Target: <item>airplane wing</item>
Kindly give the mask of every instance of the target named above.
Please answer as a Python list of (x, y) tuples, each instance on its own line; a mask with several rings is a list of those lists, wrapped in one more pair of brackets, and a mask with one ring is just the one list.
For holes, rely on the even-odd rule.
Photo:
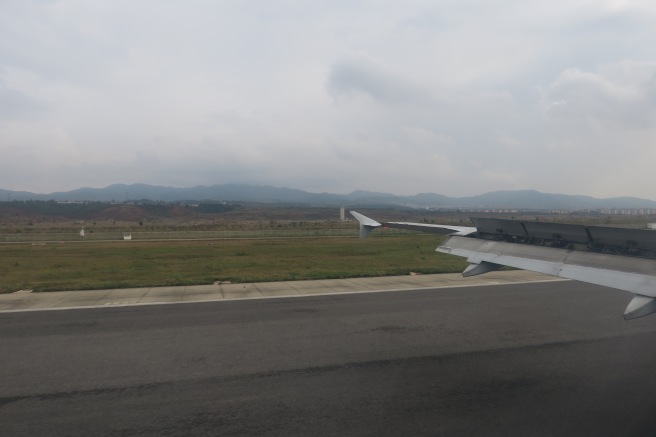
[(382, 226), (443, 234), (449, 236), (435, 251), (467, 258), (469, 265), (462, 274), (465, 278), (495, 270), (503, 266), (508, 266), (610, 287), (631, 292), (635, 295), (625, 311), (624, 318), (628, 320), (656, 313), (656, 231), (607, 227), (532, 222), (491, 218), (471, 218), (476, 227), (465, 227), (399, 222), (379, 223), (354, 211), (350, 212), (360, 223), (360, 237), (365, 236), (377, 227)]

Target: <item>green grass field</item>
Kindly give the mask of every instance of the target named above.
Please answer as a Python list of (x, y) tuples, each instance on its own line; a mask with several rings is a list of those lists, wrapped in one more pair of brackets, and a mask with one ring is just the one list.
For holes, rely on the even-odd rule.
[(208, 284), (217, 281), (251, 282), (398, 275), (414, 272), (429, 274), (462, 271), (466, 264), (463, 259), (437, 253), (435, 249), (442, 240), (438, 236), (422, 234), (377, 235), (366, 239), (335, 237), (185, 241), (141, 241), (54, 243), (43, 245), (17, 244), (0, 244), (0, 292), (5, 293), (25, 289), (44, 291), (139, 287), (153, 286)]

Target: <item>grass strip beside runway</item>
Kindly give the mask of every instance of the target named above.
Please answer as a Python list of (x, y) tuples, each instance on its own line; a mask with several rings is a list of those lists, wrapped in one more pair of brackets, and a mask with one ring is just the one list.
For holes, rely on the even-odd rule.
[(87, 242), (37, 245), (21, 244), (0, 244), (0, 292), (5, 293), (25, 289), (40, 291), (74, 290), (209, 284), (218, 281), (253, 282), (379, 276), (418, 273), (448, 273), (462, 271), (466, 264), (463, 259), (434, 252), (442, 240), (438, 236), (422, 234), (375, 235), (366, 239), (339, 237), (185, 241), (155, 241)]

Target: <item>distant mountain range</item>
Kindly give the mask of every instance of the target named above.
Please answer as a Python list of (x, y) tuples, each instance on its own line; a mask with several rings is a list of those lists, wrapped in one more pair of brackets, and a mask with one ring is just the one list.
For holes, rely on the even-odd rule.
[(138, 184), (116, 184), (103, 188), (82, 188), (66, 192), (56, 192), (48, 194), (41, 194), (19, 191), (0, 190), (0, 201), (17, 200), (91, 201), (112, 202), (133, 202), (143, 200), (173, 202), (191, 202), (214, 201), (243, 202), (295, 205), (399, 206), (422, 208), (499, 209), (572, 210), (579, 210), (656, 208), (656, 201), (632, 197), (621, 197), (601, 199), (586, 196), (542, 193), (534, 190), (497, 191), (470, 197), (450, 197), (433, 193), (423, 193), (412, 196), (401, 196), (385, 193), (362, 191), (355, 191), (346, 195), (326, 193), (312, 193), (296, 189), (236, 184), (231, 184), (185, 188), (178, 188)]

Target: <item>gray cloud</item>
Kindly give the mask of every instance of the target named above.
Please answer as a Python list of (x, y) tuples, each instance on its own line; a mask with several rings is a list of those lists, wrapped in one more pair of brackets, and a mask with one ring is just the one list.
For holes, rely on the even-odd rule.
[(546, 89), (543, 98), (543, 106), (548, 116), (556, 120), (562, 120), (572, 123), (585, 123), (590, 120), (600, 124), (619, 124), (627, 126), (644, 127), (651, 122), (656, 111), (656, 62), (621, 61), (617, 63), (600, 66), (596, 71), (588, 72), (575, 68), (569, 69), (560, 74)]
[(386, 71), (385, 68), (366, 58), (353, 58), (336, 63), (332, 66), (326, 84), (328, 92), (335, 98), (347, 98), (359, 95), (366, 95), (379, 102), (389, 104), (400, 104), (412, 102), (425, 101), (427, 97), (426, 92), (410, 81)]
[(44, 113), (47, 108), (46, 102), (40, 100), (32, 97), (20, 91), (9, 88), (0, 80), (0, 122), (15, 119), (33, 119)]

